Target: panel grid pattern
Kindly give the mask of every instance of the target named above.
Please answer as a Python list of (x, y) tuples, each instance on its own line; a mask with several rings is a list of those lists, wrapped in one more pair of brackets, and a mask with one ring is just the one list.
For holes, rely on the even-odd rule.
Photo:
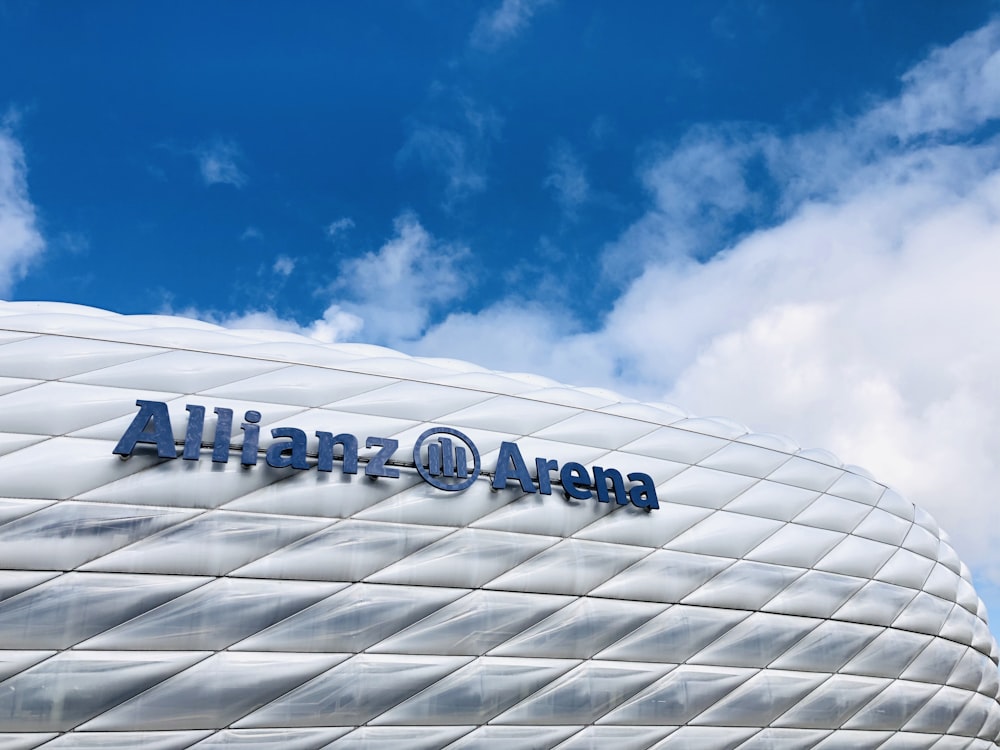
[[(452, 360), (420, 359), (365, 345), (323, 345), (291, 334), (227, 330), (183, 319), (121, 316), (89, 308), (45, 303), (0, 303), (0, 748), (562, 748), (842, 748), (996, 748), (1000, 722), (997, 648), (969, 573), (931, 517), (861, 470), (824, 451), (802, 450), (786, 438), (753, 434), (731, 420), (694, 418), (668, 404), (640, 404), (604, 390), (573, 388), (535, 376), (496, 373)], [(491, 488), (485, 475), (462, 494), (436, 491), (402, 460), (399, 480), (240, 465), (239, 416), (251, 408), (265, 415), (262, 424), (397, 438), (403, 456), (423, 430), (440, 424), (469, 434), (491, 468), (503, 441), (516, 441), (525, 455), (642, 471), (656, 479), (659, 511)], [(164, 460), (145, 450), (122, 462), (110, 452), (136, 413), (136, 398), (166, 402), (178, 445), (183, 442), (187, 403), (206, 405), (205, 435), (215, 434), (214, 406), (235, 411), (231, 461)]]

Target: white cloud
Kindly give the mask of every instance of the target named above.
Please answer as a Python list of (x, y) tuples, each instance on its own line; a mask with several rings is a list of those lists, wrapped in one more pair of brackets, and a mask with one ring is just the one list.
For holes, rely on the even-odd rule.
[(470, 44), (475, 47), (489, 51), (494, 50), (514, 38), (525, 29), (538, 9), (547, 4), (549, 0), (502, 0), (501, 4), (491, 11), (481, 13), (470, 36)]
[(257, 240), (263, 240), (263, 234), (260, 229), (254, 226), (248, 226), (240, 235), (240, 241)]
[[(45, 249), (46, 244), (39, 228), (36, 210), (29, 197), (27, 181), (27, 168), (22, 147), (10, 131), (3, 126), (0, 130), (0, 295), (9, 295), (16, 282), (24, 277), (32, 261), (36, 260)], [(16, 116), (10, 112), (4, 122), (16, 122)]]
[(583, 163), (568, 143), (560, 140), (552, 150), (549, 163), (550, 171), (543, 183), (545, 187), (551, 189), (557, 202), (567, 215), (572, 216), (590, 197), (590, 186)]
[(296, 264), (295, 260), (285, 255), (279, 255), (276, 259), (272, 267), (272, 271), (279, 275), (287, 278), (294, 270)]
[(333, 240), (354, 227), (355, 223), (350, 217), (342, 217), (332, 222), (327, 226), (325, 231), (328, 239)]
[[(618, 295), (609, 290), (609, 311), (587, 332), (559, 309), (510, 298), (478, 314), (454, 313), (407, 347), (419, 353), (467, 357), (491, 367), (541, 372), (571, 382), (609, 386), (626, 393), (673, 401), (695, 413), (734, 416), (758, 430), (792, 434), (803, 446), (827, 448), (873, 472), (934, 513), (976, 572), (1000, 583), (1000, 508), (995, 497), (1000, 481), (1000, 147), (997, 73), (1000, 24), (994, 23), (933, 54), (903, 77), (900, 94), (824, 129), (786, 137), (748, 127), (697, 128), (672, 147), (653, 152), (640, 172), (652, 200), (648, 212), (607, 249), (608, 274), (634, 267)], [(759, 229), (734, 238), (734, 218), (750, 218)]]
[(195, 154), (198, 160), (201, 177), (206, 185), (221, 184), (227, 184), (241, 189), (247, 182), (248, 178), (236, 162), (241, 159), (242, 154), (238, 146), (232, 141), (218, 140), (210, 144), (204, 145), (195, 150)]
[[(436, 118), (442, 122), (414, 121), (407, 139), (397, 154), (397, 163), (402, 166), (415, 162), (432, 174), (436, 174), (444, 179), (444, 207), (449, 208), (457, 202), (486, 189), (488, 183), (487, 169), (493, 143), (499, 138), (502, 120), (492, 109), (480, 107), (468, 97), (458, 96), (457, 104), (448, 100), (445, 111)], [(441, 91), (434, 90), (434, 95), (442, 95)]]

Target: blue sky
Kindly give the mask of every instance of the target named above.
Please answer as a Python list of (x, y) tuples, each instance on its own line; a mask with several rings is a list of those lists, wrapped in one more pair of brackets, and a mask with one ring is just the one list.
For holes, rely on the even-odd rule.
[(780, 432), (866, 467), (935, 514), (973, 569), (994, 612), (1000, 609), (1000, 464), (1000, 301), (1000, 2), (736, 2), (625, 4), (556, 1), (297, 3), (281, 8), (265, 3), (40, 3), (0, 3), (0, 297), (71, 301), (127, 313), (176, 313), (236, 326), (277, 327), (328, 340), (363, 340), (423, 355), (467, 359), (496, 369), (534, 372), (743, 421), (758, 431)]

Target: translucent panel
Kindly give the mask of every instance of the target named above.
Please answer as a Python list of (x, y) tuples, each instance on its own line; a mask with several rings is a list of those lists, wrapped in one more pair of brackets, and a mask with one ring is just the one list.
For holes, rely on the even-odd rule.
[[(830, 672), (839, 671), (843, 665), (863, 650), (884, 629), (872, 626), (840, 622), (825, 621), (774, 661), (771, 666), (778, 669), (791, 669), (807, 671)], [(853, 672), (850, 668), (845, 672)]]
[(761, 481), (752, 486), (724, 507), (727, 511), (736, 512), (782, 521), (789, 521), (817, 499), (819, 493), (769, 481)]
[[(968, 694), (967, 704), (949, 729), (950, 733), (960, 734), (969, 736), (982, 735), (981, 729), (988, 723), (991, 715), (996, 716), (996, 700), (977, 694)], [(995, 736), (986, 738), (994, 741)], [(995, 717), (992, 723), (996, 727)]]
[(509, 572), (500, 576), (488, 584), (487, 588), (571, 595), (583, 595), (649, 553), (647, 549), (572, 539), (568, 539), (556, 544)]
[(856, 502), (824, 494), (811, 503), (794, 518), (796, 523), (843, 532), (851, 532), (871, 511), (870, 507)]
[(944, 682), (961, 660), (967, 650), (967, 646), (939, 638), (935, 638), (917, 655), (901, 675), (902, 679), (932, 682), (940, 684)]
[(127, 702), (116, 706), (81, 727), (85, 730), (100, 731), (115, 731), (133, 729), (211, 729), (225, 726), (346, 658), (345, 654), (271, 654), (223, 652), (211, 657)]
[(866, 583), (865, 579), (851, 577), (816, 571), (808, 571), (765, 605), (763, 609), (767, 611), (823, 617), (828, 617), (838, 609)]
[(879, 625), (890, 625), (916, 594), (914, 590), (876, 581), (872, 581), (866, 585), (833, 615), (835, 619)]
[[(436, 421), (442, 416), (491, 399), (491, 394), (477, 391), (410, 381), (403, 381), (345, 398), (330, 399), (324, 402), (331, 408), (338, 410), (422, 421)], [(491, 425), (481, 425), (488, 429), (496, 429)]]
[(589, 726), (571, 737), (563, 744), (558, 746), (558, 750), (605, 750), (610, 747), (620, 750), (645, 750), (674, 730), (674, 728), (660, 727), (629, 727), (605, 725), (606, 726)]
[(945, 687), (933, 696), (914, 716), (905, 726), (906, 731), (923, 732), (946, 733), (968, 702), (969, 694), (963, 690)]
[(234, 649), (241, 650), (313, 652), (359, 652), (394, 634), (466, 593), (461, 589), (355, 584), (348, 588), (240, 643)]
[(452, 586), (478, 587), (536, 554), (556, 541), (553, 537), (509, 533), (467, 528), (460, 530), (371, 576), (371, 582)]
[(783, 526), (782, 522), (721, 511), (710, 516), (665, 545), (671, 549), (682, 551), (736, 558), (740, 557)]
[(879, 750), (931, 750), (940, 737), (936, 735), (909, 733), (904, 733), (900, 732), (892, 735), (883, 743), (879, 746)]
[(892, 629), (888, 629), (881, 634), (841, 670), (845, 673), (894, 678), (898, 677), (930, 640), (929, 636)]
[(676, 602), (732, 564), (730, 559), (663, 550), (657, 550), (593, 590), (592, 595), (634, 600), (662, 602)]
[(256, 750), (319, 750), (351, 730), (344, 728), (301, 729), (229, 729), (215, 733), (210, 737), (192, 746), (192, 750), (223, 750), (227, 748), (252, 748)]
[(317, 407), (345, 397), (384, 386), (386, 381), (382, 378), (339, 371), (334, 373), (326, 369), (297, 365), (292, 365), (272, 372), (238, 380), (203, 392), (204, 397), (220, 397), (240, 400), (259, 401), (308, 407)]
[(470, 660), (466, 657), (383, 655), (359, 654), (235, 723), (235, 727), (301, 727), (329, 725), (346, 726), (363, 724), (460, 668)]
[[(155, 459), (148, 455), (134, 455), (126, 461), (108, 461), (110, 446), (108, 442), (94, 440), (101, 448), (101, 462), (110, 467), (105, 478), (75, 492), (79, 499), (90, 501), (188, 508), (214, 508), (225, 504), (235, 498), (286, 478), (288, 474), (275, 470), (247, 470), (240, 465), (236, 453), (227, 464), (213, 463), (207, 455), (198, 461), (166, 460)], [(137, 476), (122, 476), (146, 468)], [(88, 443), (92, 441), (75, 440), (80, 443)]]
[(493, 723), (506, 724), (590, 724), (665, 674), (672, 667), (665, 665), (652, 665), (614, 662), (588, 661), (558, 680), (495, 719)]
[[(27, 435), (7, 433), (0, 433), (0, 455), (12, 453), (45, 440), (45, 436), (37, 435)], [(2, 388), (2, 382), (0, 382), (0, 388)]]
[(798, 487), (822, 492), (827, 490), (838, 479), (843, 475), (843, 470), (799, 456), (795, 456), (783, 464), (768, 476), (768, 479)]
[[(472, 527), (528, 534), (538, 534), (557, 537), (569, 537), (579, 530), (586, 528), (602, 518), (620, 517), (632, 522), (633, 527), (644, 526), (644, 521), (656, 515), (632, 506), (623, 507), (616, 504), (574, 500), (572, 506), (557, 488), (553, 495), (529, 494), (520, 495), (518, 490), (512, 487), (505, 491), (492, 493), (492, 502), (496, 510), (473, 523)], [(456, 501), (463, 503), (465, 492), (463, 498)]]
[(310, 580), (336, 580), (357, 581), (424, 547), (451, 532), (449, 528), (345, 520), (296, 544), (290, 545), (243, 567), (232, 574), (236, 576)]
[(43, 746), (47, 750), (134, 750), (139, 747), (145, 750), (185, 750), (209, 733), (205, 731), (174, 731), (172, 732), (75, 732), (63, 735)]
[(556, 404), (536, 401), (525, 401), (507, 396), (498, 396), (469, 407), (442, 416), (441, 421), (459, 427), (473, 427), (494, 430), (518, 436), (532, 433), (580, 413), (578, 409)]
[(827, 491), (831, 494), (874, 506), (877, 503), (886, 487), (870, 479), (855, 473), (848, 472), (843, 474)]
[(859, 536), (894, 545), (899, 545), (910, 531), (911, 524), (888, 512), (874, 507), (871, 512), (858, 526), (853, 533)]
[[(588, 526), (578, 532), (573, 536), (591, 540), (651, 547), (659, 547), (689, 528), (713, 512), (709, 509), (677, 504), (671, 504), (668, 513), (652, 513), (630, 506), (618, 507), (615, 512), (600, 515)], [(604, 504), (595, 503), (594, 508)]]
[(683, 429), (698, 433), (717, 436), (732, 440), (746, 435), (749, 431), (747, 427), (739, 422), (723, 417), (691, 417), (679, 421), (673, 424), (679, 429)]
[(0, 566), (14, 568), (70, 570), (96, 557), (146, 537), (190, 517), (193, 512), (117, 505), (73, 502), (55, 504), (30, 515), (0, 526)]
[(525, 698), (570, 669), (577, 662), (567, 660), (482, 657), (455, 673), (439, 681), (418, 695), (374, 719), (372, 724), (481, 724)]
[(218, 579), (83, 643), (80, 647), (90, 649), (197, 649), (220, 650), (243, 638), (258, 632), (330, 595), (345, 584), (325, 584), (276, 581)]
[(581, 727), (575, 726), (557, 726), (551, 727), (529, 726), (482, 726), (448, 746), (448, 750), (507, 750), (512, 747), (523, 748), (553, 748), (562, 741), (579, 731)]
[(66, 648), (178, 596), (205, 582), (205, 579), (176, 576), (153, 576), (68, 573), (0, 603), (0, 642), (4, 647), (13, 649)]
[(926, 592), (951, 602), (957, 601), (958, 589), (961, 580), (957, 574), (942, 564), (936, 563), (923, 586)]
[(869, 731), (853, 731), (840, 729), (832, 734), (817, 746), (817, 750), (856, 750), (860, 748), (877, 748), (894, 735), (894, 733)]
[(57, 576), (57, 572), (45, 572), (0, 570), (0, 601), (2, 601), (53, 578)]
[(884, 730), (901, 728), (939, 689), (939, 685), (932, 685), (898, 680), (889, 684), (884, 691), (863, 707), (844, 726), (850, 729)]
[(899, 549), (879, 571), (876, 575), (875, 579), (902, 586), (906, 586), (917, 589), (921, 588), (931, 570), (934, 566), (934, 562), (926, 558), (904, 549)]
[(889, 684), (890, 680), (865, 677), (834, 675), (808, 696), (802, 699), (788, 709), (781, 717), (774, 720), (772, 725), (779, 727), (824, 728), (834, 729), (839, 727), (850, 717), (863, 707)]
[[(366, 521), (387, 521), (393, 523), (408, 523), (444, 526), (465, 526), (497, 510), (519, 496), (520, 492), (495, 492), (489, 482), (476, 482), (464, 492), (452, 492), (436, 489), (423, 482), (401, 492), (396, 492), (381, 503), (357, 514), (355, 518)], [(538, 495), (529, 495), (534, 512), (530, 514), (538, 521)], [(551, 500), (562, 501), (556, 498), (547, 498)]]
[(155, 653), (74, 652), (66, 651), (0, 683), (0, 723), (6, 731), (65, 731), (139, 693), (205, 657), (204, 653), (185, 652)]
[[(3, 344), (0, 357), (0, 375), (8, 377), (29, 377), (53, 380), (100, 368), (153, 356), (161, 351), (147, 347), (104, 341), (97, 341), (68, 337), (57, 337), (41, 336)], [(5, 321), (4, 326), (10, 325), (9, 321)]]
[(470, 726), (438, 727), (420, 727), (416, 726), (398, 727), (379, 727), (365, 726), (358, 728), (337, 741), (334, 750), (398, 750), (403, 747), (407, 750), (439, 750), (475, 728)]
[(510, 656), (544, 656), (574, 658), (589, 658), (608, 645), (620, 639), (664, 610), (664, 605), (599, 599), (582, 598), (560, 610), (494, 650), (492, 654)]
[(973, 633), (978, 622), (975, 616), (970, 613), (959, 605), (952, 610), (948, 618), (942, 627), (940, 632), (941, 636), (953, 640), (966, 644), (971, 642)]
[(716, 704), (693, 719), (691, 723), (727, 726), (764, 726), (811, 691), (826, 679), (826, 675), (770, 670), (765, 670), (755, 675)]
[(759, 480), (740, 475), (694, 466), (682, 472), (665, 483), (658, 491), (660, 502), (677, 503), (715, 509), (721, 508), (738, 495), (745, 491)]
[(197, 393), (213, 387), (284, 368), (285, 364), (241, 357), (235, 357), (187, 351), (170, 351), (164, 353), (100, 369), (94, 369), (65, 379), (70, 382), (129, 388), (137, 388), (184, 393)]
[(24, 670), (57, 652), (49, 650), (42, 651), (34, 650), (16, 651), (12, 650), (0, 650), (0, 681)]
[(612, 415), (592, 412), (584, 412), (533, 433), (536, 437), (567, 442), (612, 450), (631, 442), (657, 429), (655, 425)]
[(896, 550), (896, 547), (874, 541), (853, 536), (848, 536), (816, 565), (816, 569), (848, 575), (872, 578), (875, 574)]
[(913, 504), (905, 499), (891, 488), (887, 488), (883, 493), (876, 506), (893, 514), (907, 521), (913, 521), (914, 509)]
[(646, 455), (687, 464), (695, 464), (729, 444), (727, 440), (668, 427), (664, 427), (621, 447), (621, 450), (642, 455)]
[(348, 517), (361, 510), (375, 505), (396, 493), (418, 484), (421, 480), (417, 474), (402, 472), (399, 478), (386, 482), (374, 482), (362, 473), (358, 475), (346, 475), (339, 472), (325, 473), (310, 471), (299, 471), (278, 482), (265, 486), (234, 499), (225, 505), (225, 509), (272, 513), (276, 508), (285, 514), (324, 517)]
[(689, 658), (688, 662), (696, 664), (756, 667), (765, 667), (800, 640), (821, 622), (815, 619), (756, 612), (752, 614), (714, 642)]
[(699, 465), (709, 468), (722, 470), (759, 478), (765, 477), (790, 458), (788, 454), (741, 443), (730, 443), (701, 461)]
[(994, 669), (988, 666), (990, 662), (980, 653), (969, 647), (959, 663), (948, 678), (946, 684), (972, 691), (976, 691), (982, 682), (986, 669)]
[[(126, 462), (111, 459), (109, 442), (102, 440), (89, 440), (65, 437), (53, 438), (0, 457), (0, 474), (3, 478), (3, 495), (12, 498), (31, 498), (62, 499), (74, 497), (100, 486), (151, 467), (161, 460), (150, 456), (134, 456)], [(51, 470), (58, 465), (59, 471)]]
[(524, 398), (553, 403), (560, 403), (586, 409), (597, 410), (620, 400), (619, 395), (598, 389), (582, 388), (574, 388), (559, 384), (555, 384), (550, 387), (545, 387), (535, 391), (530, 391), (523, 394)]
[(372, 652), (480, 655), (525, 630), (572, 601), (569, 597), (478, 590), (441, 609), (414, 625), (369, 648)]
[(155, 573), (176, 573), (194, 575), (223, 575), (240, 566), (323, 528), (328, 522), (306, 518), (242, 513), (230, 511), (216, 511), (205, 514), (87, 564), (83, 569), (87, 570)]
[(782, 527), (747, 554), (746, 559), (783, 565), (802, 567), (810, 567), (843, 539), (845, 535), (840, 532), (829, 531), (802, 525), (789, 523)]
[(687, 726), (679, 728), (661, 742), (655, 745), (651, 750), (688, 750), (692, 748), (710, 748), (714, 750), (732, 750), (756, 733), (756, 729), (694, 726)]
[[(0, 431), (31, 434), (52, 435), (62, 435), (90, 425), (124, 415), (134, 415), (136, 399), (147, 399), (163, 401), (174, 397), (177, 393), (144, 392), (131, 387), (127, 392), (117, 389), (55, 381), (44, 383), (0, 396)], [(58, 404), (58, 408), (52, 408), (52, 404)]]
[(599, 412), (610, 413), (661, 425), (668, 425), (688, 417), (687, 413), (674, 405), (658, 402), (649, 403), (625, 401), (599, 408)]
[[(599, 720), (600, 724), (637, 725), (663, 725), (684, 724), (732, 692), (754, 674), (756, 670), (731, 668), (681, 665), (655, 684)], [(700, 747), (716, 747), (713, 745), (694, 745)]]
[(956, 605), (920, 591), (894, 622), (893, 626), (897, 628), (917, 631), (933, 635), (940, 633), (943, 626), (949, 615)]
[(598, 658), (673, 663), (683, 662), (731, 629), (748, 615), (744, 612), (678, 605), (670, 608), (599, 654)]
[(817, 743), (830, 735), (830, 730), (810, 730), (765, 728), (738, 746), (738, 750), (810, 750), (816, 747)]
[(913, 525), (903, 542), (903, 546), (908, 549), (931, 559), (937, 559), (940, 542), (937, 536), (936, 536), (920, 526)]
[(800, 569), (739, 560), (682, 601), (685, 603), (704, 606), (731, 607), (750, 610), (759, 609), (804, 573)]

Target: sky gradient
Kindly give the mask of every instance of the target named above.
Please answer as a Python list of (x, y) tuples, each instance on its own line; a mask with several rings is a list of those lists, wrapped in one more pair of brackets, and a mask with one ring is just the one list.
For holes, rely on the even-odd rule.
[(934, 513), (968, 563), (995, 618), (1000, 612), (1000, 181), (1000, 6), (995, 0), (772, 3), (757, 0), (624, 5), (558, 1), (298, 3), (280, 10), (262, 3), (56, 3), (0, 2), (0, 298), (70, 301), (127, 313), (174, 313), (229, 325), (284, 328), (327, 340), (367, 341), (422, 355), (466, 359), (497, 370), (538, 372), (574, 384), (608, 387), (638, 398), (670, 401), (696, 414), (727, 416), (861, 465)]

